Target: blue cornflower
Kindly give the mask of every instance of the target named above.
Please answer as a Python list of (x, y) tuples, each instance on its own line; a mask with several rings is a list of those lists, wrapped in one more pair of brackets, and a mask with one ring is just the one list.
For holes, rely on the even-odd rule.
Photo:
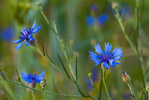
[(15, 28), (13, 26), (9, 26), (7, 27), (1, 31), (0, 32), (0, 40), (4, 41), (9, 42), (14, 38), (15, 34)]
[(131, 94), (127, 94), (127, 93), (123, 95), (123, 98), (127, 100), (130, 100), (131, 98)]
[(27, 73), (25, 73), (21, 72), (22, 78), (23, 80), (34, 85), (37, 83), (40, 84), (41, 80), (44, 78), (45, 72), (44, 70), (40, 75), (33, 74)]
[(104, 15), (99, 16), (97, 19), (99, 25), (103, 25), (108, 19), (108, 15), (106, 14), (102, 14)]
[(97, 7), (94, 3), (91, 7), (91, 10), (96, 11), (97, 9)]
[(86, 18), (86, 22), (88, 26), (92, 26), (96, 24), (97, 22), (99, 25), (103, 25), (108, 19), (108, 15), (106, 14), (104, 14), (100, 16), (96, 18), (96, 17), (91, 16), (87, 16)]
[(92, 16), (87, 16), (86, 18), (86, 22), (88, 26), (90, 26), (94, 25), (96, 19)]
[[(118, 10), (118, 14), (119, 12), (120, 17), (125, 19), (125, 18), (130, 16), (132, 12), (131, 6), (130, 8), (128, 5), (125, 5), (121, 6)], [(116, 12), (117, 11), (113, 10), (113, 13), (116, 14)]]
[[(97, 68), (95, 68), (92, 70), (92, 74), (91, 78), (94, 83), (97, 81), (98, 77), (98, 72)], [(86, 77), (85, 80), (87, 84), (88, 89), (91, 90), (92, 89), (92, 85), (90, 79), (89, 81), (88, 77)]]
[[(29, 44), (34, 42), (33, 34), (36, 33), (41, 29), (41, 25), (40, 26), (37, 26), (37, 24), (36, 24), (36, 19), (33, 24), (32, 28), (29, 27), (28, 29), (26, 29), (24, 28), (21, 30), (20, 34), (22, 35), (19, 37), (19, 40), (16, 40), (16, 41), (11, 41), (13, 42), (16, 44), (20, 43), (19, 45), (15, 47), (17, 51), (19, 48), (22, 47), (23, 44), (25, 43), (25, 46), (29, 46)], [(37, 27), (36, 26), (37, 26)], [(20, 43), (21, 42), (21, 43)]]
[(102, 50), (99, 44), (97, 44), (94, 46), (95, 50), (96, 53), (94, 53), (90, 51), (89, 51), (91, 59), (95, 62), (95, 65), (99, 65), (100, 63), (104, 63), (102, 64), (106, 67), (104, 68), (109, 68), (111, 65), (113, 67), (118, 65), (119, 64), (121, 63), (117, 62), (119, 59), (120, 61), (120, 59), (123, 55), (123, 53), (122, 48), (114, 48), (112, 52), (110, 52), (112, 48), (112, 43), (110, 46), (108, 42), (107, 45), (105, 42), (105, 51)]

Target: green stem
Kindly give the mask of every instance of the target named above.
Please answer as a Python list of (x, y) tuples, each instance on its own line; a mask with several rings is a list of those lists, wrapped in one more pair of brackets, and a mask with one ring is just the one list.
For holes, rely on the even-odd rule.
[[(3, 80), (4, 80), (13, 84), (21, 86), (25, 88), (27, 88), (33, 91), (38, 92), (43, 94), (43, 91), (41, 90), (36, 89), (28, 86), (22, 83), (10, 80), (6, 78), (3, 74), (1, 68), (0, 71), (2, 75)], [(49, 92), (45, 91), (45, 95), (46, 94), (52, 95), (65, 97), (70, 98), (83, 98), (83, 96), (77, 95), (67, 95), (59, 94), (51, 92)]]
[(43, 56), (43, 58), (47, 61), (55, 68), (61, 72), (63, 71), (55, 64), (54, 63), (48, 55), (47, 54), (48, 57), (45, 56), (36, 45), (35, 47), (36, 51), (42, 56)]
[(53, 28), (48, 19), (43, 11), (43, 9), (41, 5), (42, 4), (37, 5), (39, 6), (40, 10), (41, 13), (47, 23), (55, 35), (62, 49), (62, 51), (65, 57), (67, 62), (68, 62), (68, 66), (72, 76), (75, 81), (76, 79), (76, 78), (72, 70), (71, 65), (69, 61), (68, 56), (66, 51), (66, 47), (63, 40), (61, 39), (60, 38), (58, 35), (56, 24), (54, 21), (54, 28)]
[(102, 68), (103, 72), (102, 70), (103, 78), (103, 83), (106, 93), (108, 97), (108, 100), (111, 100), (109, 92), (106, 84), (105, 77), (105, 73), (106, 71), (104, 67)]
[(58, 35), (56, 24), (54, 21), (54, 28), (53, 28), (48, 19), (43, 11), (43, 9), (41, 5), (42, 4), (37, 5), (39, 6), (40, 10), (41, 13), (47, 23), (55, 35), (61, 47), (63, 53), (65, 57), (67, 62), (68, 62), (68, 66), (71, 74), (72, 76), (72, 78), (78, 89), (82, 96), (86, 96), (81, 90), (78, 84), (75, 76), (72, 69), (71, 65), (69, 61), (68, 55), (66, 49), (66, 47), (63, 40), (61, 39), (60, 38)]
[(134, 91), (133, 87), (131, 83), (127, 83), (128, 86), (132, 95), (133, 95), (135, 100), (138, 100)]
[(100, 82), (100, 87), (98, 100), (102, 99), (101, 98), (102, 90), (103, 79), (102, 76), (103, 78), (102, 72), (102, 68), (100, 68), (101, 75)]
[(149, 100), (149, 91), (147, 92), (148, 94), (148, 100)]
[(127, 32), (126, 31), (122, 22), (122, 18), (121, 20), (118, 10), (119, 9), (115, 9), (116, 11), (116, 15), (115, 16), (119, 23), (122, 31), (126, 39), (135, 52), (137, 56), (138, 56), (141, 63), (141, 67), (142, 65), (141, 69), (143, 77), (143, 84), (145, 89), (146, 85), (145, 87), (146, 82), (145, 73), (145, 68), (143, 63), (143, 59), (140, 53), (136, 47), (135, 47), (133, 43), (130, 39)]
[(33, 100), (36, 100), (35, 97), (34, 91), (30, 91), (32, 92), (32, 96)]
[(43, 95), (44, 93), (45, 100), (48, 100), (48, 96), (46, 94), (44, 89), (43, 91)]
[(91, 82), (91, 84), (95, 93), (97, 98), (98, 98), (98, 95), (96, 87), (91, 77), (89, 75), (88, 77)]

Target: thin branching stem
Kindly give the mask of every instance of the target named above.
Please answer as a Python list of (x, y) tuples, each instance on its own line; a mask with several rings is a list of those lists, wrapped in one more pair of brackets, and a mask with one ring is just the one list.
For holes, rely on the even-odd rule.
[(105, 78), (106, 72), (105, 68), (104, 67), (103, 65), (102, 67), (102, 72), (103, 76), (102, 74), (103, 78), (102, 76), (103, 80), (103, 84), (108, 98), (108, 100), (112, 100), (111, 99), (107, 86)]
[(136, 96), (135, 92), (131, 83), (130, 81), (129, 83), (127, 83), (128, 86), (132, 95), (134, 96), (134, 100), (138, 100)]
[(100, 87), (99, 90), (100, 88), (99, 93), (98, 100), (101, 100), (102, 89), (103, 79), (102, 68), (100, 66), (100, 71), (101, 75), (100, 80)]

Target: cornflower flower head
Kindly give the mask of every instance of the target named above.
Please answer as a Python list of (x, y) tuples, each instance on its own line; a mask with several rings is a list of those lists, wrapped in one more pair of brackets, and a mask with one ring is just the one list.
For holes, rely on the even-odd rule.
[[(97, 81), (98, 77), (98, 72), (97, 68), (95, 68), (92, 70), (92, 74), (91, 78), (94, 83)], [(85, 79), (85, 80), (87, 84), (88, 89), (91, 90), (92, 90), (92, 86), (91, 82), (88, 78), (87, 76)]]
[(34, 37), (33, 39), (33, 34), (38, 32), (41, 28), (41, 24), (40, 26), (37, 26), (36, 21), (37, 20), (35, 20), (32, 27), (30, 29), (30, 27), (26, 29), (24, 28), (22, 29), (20, 33), (21, 35), (20, 37), (19, 35), (19, 40), (11, 41), (14, 42), (16, 44), (21, 43), (19, 45), (15, 47), (17, 51), (21, 46), (22, 48), (22, 46), (25, 42), (25, 46), (29, 46), (29, 44), (31, 44), (35, 42)]
[(22, 78), (23, 80), (27, 82), (32, 84), (33, 87), (35, 87), (36, 83), (39, 84), (40, 84), (41, 80), (44, 78), (45, 72), (44, 70), (40, 75), (33, 74), (27, 73), (25, 73), (21, 72)]
[(91, 59), (94, 61), (95, 65), (100, 65), (98, 64), (102, 63), (106, 69), (110, 68), (111, 65), (113, 67), (118, 65), (119, 64), (121, 63), (117, 62), (119, 59), (120, 61), (120, 59), (123, 55), (123, 53), (122, 48), (114, 48), (112, 52), (110, 52), (112, 48), (112, 43), (111, 46), (108, 42), (107, 45), (105, 42), (105, 51), (102, 50), (99, 44), (95, 44), (94, 49), (95, 47), (95, 53), (91, 51), (89, 51)]
[(4, 29), (0, 31), (0, 41), (10, 42), (14, 37), (15, 35), (15, 28), (13, 26), (9, 26)]
[(116, 8), (118, 11), (119, 15), (122, 19), (126, 19), (126, 18), (131, 16), (132, 12), (132, 8), (129, 6), (124, 4), (121, 6), (120, 7), (117, 3), (113, 3), (112, 6), (114, 15), (115, 13), (116, 15)]
[(108, 15), (106, 14), (102, 14), (104, 15), (99, 16), (97, 19), (99, 25), (103, 25), (108, 19)]
[(96, 23), (101, 26), (106, 22), (107, 22), (108, 18), (108, 15), (106, 14), (104, 14), (98, 17), (91, 16), (87, 16), (86, 19), (87, 26), (92, 26), (96, 24)]
[(87, 26), (93, 26), (96, 21), (96, 19), (92, 16), (87, 16), (86, 19)]
[(94, 3), (91, 7), (91, 10), (95, 12), (96, 12), (98, 8), (97, 7)]

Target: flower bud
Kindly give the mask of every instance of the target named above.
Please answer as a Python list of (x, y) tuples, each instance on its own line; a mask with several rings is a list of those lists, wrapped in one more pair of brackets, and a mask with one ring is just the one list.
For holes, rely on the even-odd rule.
[(148, 81), (146, 85), (146, 89), (149, 93), (149, 82)]
[(112, 7), (113, 9), (117, 9), (118, 8), (118, 4), (116, 2), (112, 2)]
[(122, 72), (122, 79), (124, 83), (129, 83), (131, 79), (129, 75), (125, 72)]
[(39, 5), (42, 4), (38, 1), (36, 2), (38, 6)]
[(88, 77), (91, 77), (92, 75), (92, 73), (90, 73), (89, 72)]
[(46, 79), (42, 79), (40, 83), (40, 85), (42, 89), (43, 91), (44, 89), (44, 88), (46, 85)]

